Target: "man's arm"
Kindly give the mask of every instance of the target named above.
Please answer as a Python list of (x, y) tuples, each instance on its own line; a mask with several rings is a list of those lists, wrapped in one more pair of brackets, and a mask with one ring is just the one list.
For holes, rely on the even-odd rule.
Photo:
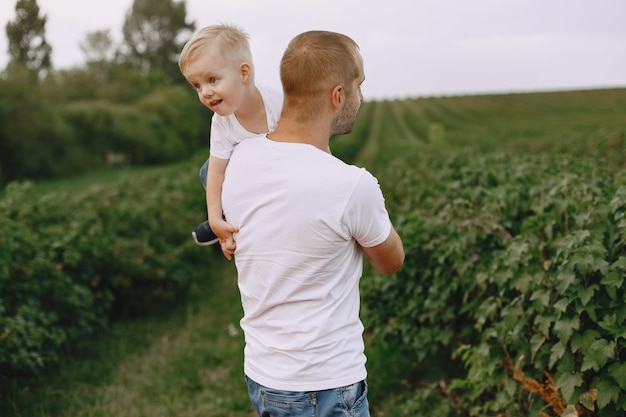
[(403, 264), (405, 256), (402, 241), (398, 234), (392, 226), (389, 235), (385, 241), (375, 246), (366, 248), (367, 247), (362, 248), (366, 256), (375, 269), (384, 274), (390, 274), (396, 272)]

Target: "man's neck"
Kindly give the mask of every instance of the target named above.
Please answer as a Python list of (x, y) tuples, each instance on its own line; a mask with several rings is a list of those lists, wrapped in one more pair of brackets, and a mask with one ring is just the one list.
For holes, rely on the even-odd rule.
[(267, 135), (268, 139), (278, 142), (295, 143), (309, 144), (318, 148), (323, 151), (330, 153), (329, 142), (330, 136), (328, 130), (324, 128), (325, 123), (320, 120), (316, 119), (305, 122), (292, 120), (288, 117), (281, 117), (278, 123), (277, 129), (273, 132)]

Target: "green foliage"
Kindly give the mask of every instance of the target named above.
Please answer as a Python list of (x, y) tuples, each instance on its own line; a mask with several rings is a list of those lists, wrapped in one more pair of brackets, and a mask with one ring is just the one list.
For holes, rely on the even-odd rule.
[(195, 282), (188, 297), (184, 301), (153, 315), (112, 323), (108, 329), (81, 343), (73, 351), (74, 355), (64, 354), (62, 363), (52, 368), (48, 374), (25, 387), (15, 382), (1, 392), (0, 413), (3, 417), (61, 416), (104, 417), (174, 416), (181, 417), (215, 416), (226, 417), (250, 417), (254, 413), (245, 388), (242, 357), (243, 335), (237, 324), (242, 314), (234, 263), (221, 261), (210, 264), (206, 261), (197, 267), (207, 274), (202, 281)]
[[(210, 120), (210, 112), (207, 112), (205, 108), (199, 104), (196, 94), (191, 89), (178, 85), (174, 85), (156, 89), (137, 102), (137, 107), (144, 112), (158, 116), (160, 121), (163, 125), (162, 129), (170, 129), (178, 141), (182, 141), (185, 145), (185, 149), (187, 156), (196, 143), (197, 138), (203, 137), (202, 144), (206, 144), (206, 140), (203, 136), (202, 127), (208, 127), (207, 123), (203, 123), (203, 119)], [(202, 113), (198, 112), (198, 108), (201, 108)], [(173, 150), (166, 150), (166, 152), (173, 152)], [(180, 153), (178, 156), (183, 157)]]
[(104, 102), (71, 103), (63, 111), (63, 116), (80, 140), (80, 146), (90, 150), (98, 165), (103, 166), (116, 160), (125, 163), (140, 164), (156, 164), (178, 160), (190, 154), (198, 134), (199, 121), (194, 122), (193, 103), (185, 93), (182, 87), (173, 87), (158, 91), (144, 98), (136, 105), (115, 105)]
[(36, 0), (19, 0), (16, 4), (16, 19), (7, 24), (11, 63), (0, 75), (0, 186), (14, 180), (55, 178), (108, 168), (111, 161), (138, 164), (154, 164), (178, 160), (189, 155), (189, 151), (205, 147), (209, 124), (206, 110), (202, 111), (196, 97), (174, 85), (186, 85), (177, 65), (177, 59), (185, 38), (196, 25), (187, 21), (185, 3), (166, 0), (136, 0), (127, 15), (124, 26), (124, 41), (122, 45), (115, 44), (108, 29), (90, 33), (81, 46), (87, 57), (86, 65), (54, 71), (50, 64), (50, 48), (45, 39), (46, 16), (41, 16)]
[(178, 56), (184, 44), (183, 39), (189, 37), (195, 28), (195, 23), (186, 21), (186, 3), (172, 0), (134, 0), (131, 8), (128, 12), (123, 26), (124, 47), (128, 50), (123, 53), (125, 61), (141, 69), (143, 73), (147, 73), (151, 70), (158, 69), (163, 71), (168, 81), (177, 81), (182, 83), (184, 80), (178, 68)]
[(366, 102), (362, 105), (352, 134), (340, 138), (336, 141), (358, 143), (358, 162), (376, 173), (383, 173), (390, 160), (401, 159), (426, 145), (437, 148), (470, 148), (481, 152), (504, 151), (512, 154), (565, 155), (585, 159), (590, 158), (603, 160), (614, 168), (623, 168), (626, 161), (626, 89), (618, 89), (536, 93), (441, 97), (425, 97), (393, 101)]
[(0, 166), (0, 184), (19, 179), (28, 178), (35, 179), (51, 176), (61, 176), (84, 171), (90, 167), (83, 159), (86, 155), (77, 147), (73, 133), (61, 117), (57, 106), (49, 105), (41, 94), (41, 90), (33, 73), (24, 67), (12, 66), (7, 72), (7, 79), (0, 79), (0, 118), (4, 121), (0, 125)]
[(400, 163), (390, 168), (385, 178), (387, 196), (398, 218), (399, 232), (404, 240), (407, 259), (401, 271), (391, 278), (375, 276), (364, 282), (365, 316), (376, 337), (414, 348), (416, 364), (427, 362), (437, 353), (445, 352), (450, 361), (461, 361), (466, 371), (461, 375), (448, 375), (462, 400), (455, 405), (469, 416), (500, 411), (512, 415), (538, 412), (532, 396), (513, 381), (502, 363), (513, 362), (530, 377), (542, 381), (544, 370), (552, 374), (565, 404), (576, 405), (589, 390), (597, 389), (596, 415), (608, 416), (622, 413), (626, 404), (622, 359), (626, 344), (624, 298), (626, 175), (611, 172), (605, 164), (590, 161), (584, 163), (554, 157), (514, 156), (496, 153), (480, 154), (472, 149), (457, 151), (432, 149), (427, 155), (420, 152), (410, 156), (410, 168)]
[(112, 62), (115, 58), (116, 52), (115, 44), (109, 29), (105, 29), (103, 30), (98, 30), (87, 33), (84, 41), (80, 45), (81, 51), (84, 53), (87, 63), (106, 64), (104, 63)]
[(3, 384), (15, 376), (36, 374), (59, 360), (61, 350), (105, 327), (111, 318), (150, 313), (183, 297), (190, 284), (202, 276), (197, 266), (207, 264), (206, 253), (198, 250), (189, 237), (188, 231), (204, 210), (203, 201), (193, 169), (186, 176), (170, 175), (170, 170), (164, 169), (149, 175), (123, 181), (108, 187), (93, 187), (83, 193), (65, 192), (48, 194), (33, 201), (30, 195), (32, 183), (12, 183), (6, 189), (0, 201), (0, 372)]
[[(106, 168), (120, 163), (138, 165), (155, 164), (175, 161), (188, 157), (192, 151), (205, 146), (210, 117), (190, 89), (177, 85), (147, 85), (149, 78), (139, 78), (136, 72), (126, 71), (120, 66), (107, 67), (113, 72), (109, 73), (103, 68), (101, 88), (86, 88), (98, 78), (94, 64), (89, 70), (64, 71), (51, 74), (40, 84), (31, 72), (23, 67), (13, 66), (6, 73), (6, 79), (0, 79), (0, 143), (0, 184), (22, 179), (42, 179), (73, 175)], [(124, 83), (112, 87), (107, 77), (115, 73), (124, 74), (134, 79), (137, 84), (133, 92), (129, 90), (122, 94), (115, 93), (124, 89)], [(75, 85), (72, 89), (62, 92), (64, 85)], [(78, 101), (78, 97), (84, 97), (85, 101)], [(107, 97), (118, 101), (107, 101)]]
[(51, 61), (51, 56), (52, 48), (47, 42), (45, 36), (45, 28), (48, 17), (39, 15), (40, 10), (36, 0), (17, 0), (15, 7), (16, 16), (14, 21), (9, 21), (6, 26), (6, 32), (9, 44), (10, 65), (15, 65), (24, 66), (31, 70), (40, 77), (52, 66)]
[[(626, 149), (626, 89), (579, 92), (436, 98), (364, 103), (351, 135), (332, 139), (333, 153), (348, 161), (364, 165), (378, 176), (394, 223), (403, 239), (407, 256), (404, 267), (392, 277), (367, 273), (362, 281), (363, 313), (370, 359), (373, 410), (389, 416), (517, 416), (521, 415), (620, 416), (626, 408), (624, 280), (626, 276), (626, 177), (622, 171)], [(111, 317), (149, 311), (184, 295), (197, 266), (205, 263), (188, 238), (188, 224), (195, 225), (205, 210), (193, 168), (185, 181), (174, 170), (79, 194), (61, 192), (55, 197), (28, 199), (29, 187), (13, 184), (3, 197), (0, 215), (0, 356), (12, 371), (31, 372), (57, 360), (59, 349), (105, 325)], [(62, 108), (64, 119), (83, 138), (91, 138), (101, 155), (111, 149), (129, 154), (139, 145), (124, 133), (131, 125), (146, 143), (143, 149), (155, 149), (145, 133), (164, 119), (174, 134), (187, 137), (197, 131), (179, 121), (193, 113), (181, 89), (141, 88), (141, 93), (121, 107), (101, 100)], [(0, 100), (0, 121), (12, 120), (10, 100)], [(143, 79), (144, 85), (158, 86), (158, 74)], [(184, 196), (198, 195), (193, 203)]]
[(67, 103), (87, 101), (103, 101), (115, 104), (131, 104), (137, 101), (145, 94), (149, 92), (144, 86), (144, 78), (137, 69), (131, 66), (114, 62), (91, 62), (82, 67), (51, 71), (42, 82), (42, 93), (47, 99), (52, 100), (56, 103)]
[[(395, 415), (531, 415), (552, 410), (553, 402), (566, 414), (574, 410), (588, 416), (623, 415), (626, 398), (623, 384), (624, 326), (623, 300), (624, 262), (624, 166), (626, 147), (626, 89), (411, 99), (401, 101), (364, 103), (352, 133), (342, 140), (360, 147), (354, 160), (377, 175), (408, 255), (403, 269), (392, 277), (369, 274), (363, 281), (363, 317), (373, 336), (372, 344), (394, 343), (412, 351), (412, 371), (406, 375), (416, 393), (398, 408), (392, 398)], [(532, 380), (539, 388), (534, 393), (522, 384)], [(556, 399), (541, 398), (550, 389), (556, 390)], [(515, 369), (525, 375), (518, 382), (511, 374)], [(432, 363), (440, 363), (440, 372), (432, 372)]]

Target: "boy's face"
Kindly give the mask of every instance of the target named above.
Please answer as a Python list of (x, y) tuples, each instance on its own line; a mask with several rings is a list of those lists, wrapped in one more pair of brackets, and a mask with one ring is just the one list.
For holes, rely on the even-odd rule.
[(250, 78), (249, 65), (245, 63), (237, 63), (227, 57), (216, 48), (209, 45), (199, 51), (195, 59), (188, 64), (183, 75), (197, 92), (200, 102), (214, 112), (222, 116), (226, 116), (235, 113), (239, 107), (243, 99), (244, 86)]

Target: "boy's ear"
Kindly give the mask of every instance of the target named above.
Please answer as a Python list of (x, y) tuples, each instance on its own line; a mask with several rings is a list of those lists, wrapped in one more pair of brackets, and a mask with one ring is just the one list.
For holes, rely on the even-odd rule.
[(244, 83), (247, 83), (251, 78), (251, 67), (248, 63), (244, 62), (245, 63), (240, 64), (240, 74)]

